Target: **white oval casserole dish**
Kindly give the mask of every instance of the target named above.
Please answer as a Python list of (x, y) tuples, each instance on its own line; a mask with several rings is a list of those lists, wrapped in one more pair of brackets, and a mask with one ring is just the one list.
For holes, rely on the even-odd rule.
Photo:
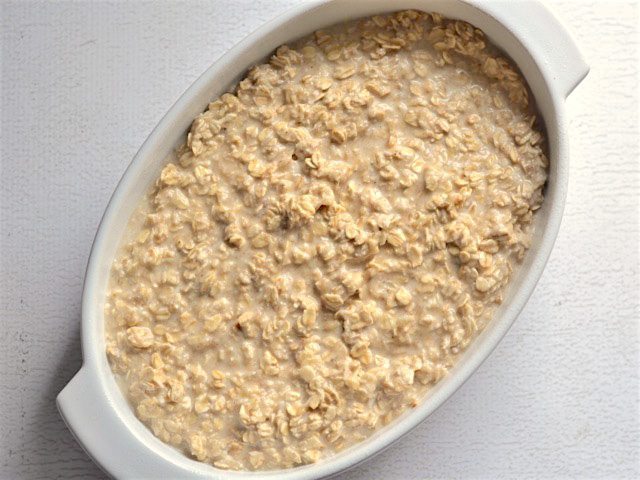
[[(551, 13), (537, 2), (475, 2), (460, 0), (370, 0), (317, 0), (302, 3), (259, 29), (233, 48), (213, 65), (187, 90), (155, 128), (125, 172), (108, 205), (95, 238), (85, 277), (82, 307), (82, 335), (83, 367), (57, 397), (58, 407), (65, 421), (79, 442), (98, 465), (115, 478), (235, 479), (240, 478), (280, 479), (284, 480), (322, 478), (351, 467), (379, 452), (415, 427), (455, 392), (492, 351), (511, 325), (533, 291), (551, 251), (561, 222), (568, 182), (568, 146), (564, 101), (571, 91), (588, 74), (588, 67), (568, 34)], [(543, 206), (536, 215), (536, 234), (531, 248), (513, 279), (504, 302), (491, 322), (473, 343), (448, 375), (431, 389), (420, 405), (364, 441), (320, 463), (287, 470), (248, 473), (219, 470), (209, 465), (192, 460), (159, 440), (137, 419), (116, 383), (105, 354), (103, 307), (110, 267), (130, 215), (159, 173), (168, 155), (181, 143), (193, 119), (206, 108), (208, 102), (231, 88), (245, 73), (249, 67), (262, 61), (278, 46), (332, 24), (370, 15), (403, 9), (414, 9), (439, 12), (447, 17), (462, 19), (483, 30), (490, 40), (513, 59), (527, 80), (545, 123), (549, 146), (550, 168)]]

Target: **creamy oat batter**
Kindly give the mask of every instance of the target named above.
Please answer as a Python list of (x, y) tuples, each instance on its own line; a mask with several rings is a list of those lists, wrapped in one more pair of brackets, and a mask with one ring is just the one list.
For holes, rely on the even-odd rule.
[(523, 79), (474, 26), (435, 15), (407, 11), (339, 25), (279, 49), (269, 62), (253, 68), (232, 94), (224, 94), (194, 121), (186, 143), (166, 167), (131, 222), (127, 240), (114, 261), (105, 311), (108, 358), (137, 416), (161, 439), (199, 460), (226, 469), (250, 470), (285, 468), (318, 461), (363, 440), (417, 404), (430, 387), (443, 378), (500, 304), (512, 272), (530, 244), (533, 212), (541, 206), (547, 163), (533, 106)]

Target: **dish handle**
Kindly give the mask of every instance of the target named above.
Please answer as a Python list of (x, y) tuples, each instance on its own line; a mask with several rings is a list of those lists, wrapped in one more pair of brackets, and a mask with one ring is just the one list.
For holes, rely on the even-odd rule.
[(163, 461), (162, 457), (152, 450), (129, 431), (101, 386), (99, 378), (88, 367), (84, 366), (80, 370), (57, 396), (57, 406), (63, 419), (78, 441), (93, 460), (104, 470), (119, 478), (151, 479), (156, 478), (180, 478), (185, 476), (185, 471), (168, 461)]
[(528, 48), (536, 53), (535, 57), (543, 60), (540, 66), (551, 78), (551, 83), (563, 99), (568, 97), (587, 75), (590, 69), (574, 40), (567, 29), (557, 17), (540, 1), (500, 2), (486, 2), (482, 4), (484, 9), (508, 27), (513, 27), (512, 31)]

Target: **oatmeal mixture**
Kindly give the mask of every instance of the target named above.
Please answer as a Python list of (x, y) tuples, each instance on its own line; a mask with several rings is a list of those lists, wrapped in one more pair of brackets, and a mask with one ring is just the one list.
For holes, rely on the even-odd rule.
[(251, 470), (286, 468), (316, 462), (361, 441), (419, 403), (430, 387), (443, 378), (500, 304), (513, 271), (529, 247), (534, 212), (540, 207), (547, 166), (542, 136), (524, 80), (510, 62), (489, 45), (483, 33), (467, 23), (443, 19), (439, 15), (406, 11), (336, 26), (279, 49), (268, 63), (254, 67), (232, 93), (224, 94), (195, 119), (184, 146), (164, 169), (130, 224), (128, 237), (114, 262), (105, 311), (108, 358), (138, 418), (159, 438), (194, 458), (225, 469)]

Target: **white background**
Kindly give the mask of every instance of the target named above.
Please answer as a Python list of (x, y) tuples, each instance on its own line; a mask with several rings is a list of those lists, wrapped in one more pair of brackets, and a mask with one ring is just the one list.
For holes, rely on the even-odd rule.
[[(93, 236), (110, 195), (130, 159), (171, 104), (219, 55), (261, 24), (293, 4), (295, 0), (108, 2), (1, 2), (1, 82), (0, 311), (0, 478), (104, 478), (67, 431), (55, 408), (53, 399), (81, 365), (79, 337), (82, 278)], [(550, 262), (530, 302), (504, 341), (466, 385), (414, 432), (381, 455), (340, 478), (345, 479), (492, 478), (640, 478), (638, 347), (639, 287), (638, 4), (562, 0), (551, 6), (573, 31), (593, 70), (569, 100), (572, 150), (571, 182), (563, 225)]]

